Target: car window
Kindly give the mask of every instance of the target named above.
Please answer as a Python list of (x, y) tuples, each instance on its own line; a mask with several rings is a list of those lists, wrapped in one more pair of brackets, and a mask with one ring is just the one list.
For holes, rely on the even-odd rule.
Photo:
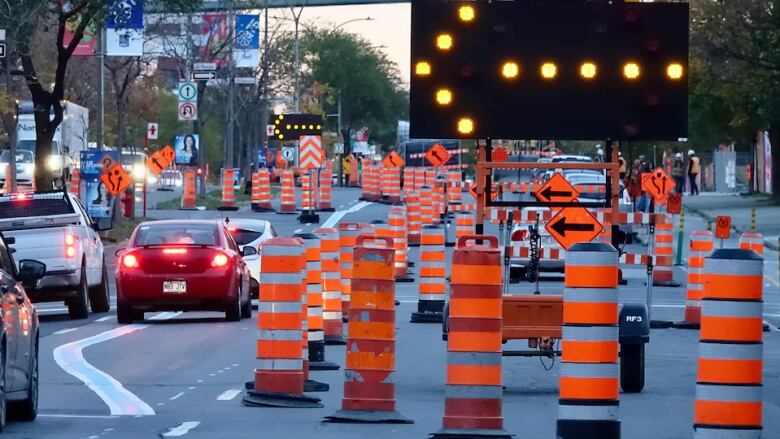
[(237, 244), (242, 246), (248, 244), (262, 236), (262, 231), (249, 230), (238, 228), (230, 228), (230, 236), (234, 239)]
[(134, 242), (134, 246), (163, 245), (171, 244), (176, 245), (200, 245), (213, 246), (218, 245), (217, 229), (215, 225), (206, 224), (176, 223), (170, 223), (156, 224), (151, 223), (140, 226)]
[(92, 225), (92, 221), (90, 216), (86, 213), (86, 211), (78, 198), (75, 198), (76, 204), (78, 209), (81, 213), (85, 220), (87, 226), (91, 226)]
[(0, 268), (4, 271), (10, 276), (14, 276), (15, 270), (13, 260), (7, 247), (4, 240), (0, 237)]

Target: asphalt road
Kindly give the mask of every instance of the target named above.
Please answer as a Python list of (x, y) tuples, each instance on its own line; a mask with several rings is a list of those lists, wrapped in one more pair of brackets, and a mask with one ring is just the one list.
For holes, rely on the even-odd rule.
[[(78, 321), (68, 320), (62, 304), (39, 305), (42, 323), (40, 363), (41, 384), (40, 417), (33, 423), (10, 422), (2, 436), (10, 438), (70, 439), (183, 437), (188, 438), (307, 438), (424, 437), (440, 428), (444, 402), (445, 345), (439, 324), (409, 324), (409, 315), (416, 309), (417, 283), (398, 283), (397, 288), (397, 357), (396, 396), (400, 413), (416, 422), (408, 425), (325, 424), (320, 421), (340, 408), (343, 380), (342, 371), (312, 372), (312, 378), (331, 384), (331, 391), (317, 394), (326, 406), (320, 409), (280, 409), (243, 407), (240, 401), (244, 383), (252, 378), (255, 361), (256, 322), (251, 319), (236, 323), (225, 323), (222, 313), (149, 313), (145, 322), (119, 326), (113, 312)], [(647, 350), (647, 386), (641, 394), (622, 394), (620, 412), (625, 438), (691, 438), (698, 332), (672, 329), (653, 330)], [(559, 364), (546, 372), (539, 359), (504, 358), (504, 427), (519, 438), (554, 438), (557, 407)], [(780, 437), (780, 339), (777, 332), (768, 332), (765, 339), (764, 412), (766, 438)], [(388, 206), (359, 202), (358, 190), (336, 190), (333, 197), (337, 213), (321, 213), (321, 222), (386, 220)], [(685, 298), (684, 288), (654, 288), (654, 319), (680, 320)], [(773, 325), (780, 325), (777, 253), (766, 252), (766, 320)], [(228, 213), (232, 217), (269, 218), (281, 236), (312, 229), (318, 226), (299, 224), (293, 216), (244, 211)], [(644, 268), (637, 267), (624, 270), (630, 284), (620, 288), (621, 301), (645, 301)], [(220, 217), (219, 212), (150, 211), (150, 217)], [(561, 293), (561, 276), (551, 276), (541, 283), (542, 294)], [(326, 359), (344, 365), (344, 347), (327, 346)], [(703, 221), (689, 217), (686, 222), (689, 230), (704, 228)], [(531, 292), (530, 283), (512, 284), (511, 292)], [(682, 280), (686, 272), (677, 267), (676, 276)], [(520, 342), (511, 342), (507, 347), (524, 348)], [(414, 249), (410, 259), (416, 261), (419, 253)]]

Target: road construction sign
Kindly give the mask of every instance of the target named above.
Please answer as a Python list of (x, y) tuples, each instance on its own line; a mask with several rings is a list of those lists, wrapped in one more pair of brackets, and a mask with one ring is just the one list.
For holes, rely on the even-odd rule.
[(444, 165), (450, 160), (451, 156), (448, 150), (439, 144), (435, 144), (426, 152), (425, 157), (430, 164), (435, 167), (439, 167)]
[(670, 193), (667, 198), (667, 213), (672, 214), (680, 214), (682, 210), (682, 198), (681, 194), (677, 193)]
[(174, 162), (176, 154), (174, 148), (169, 145), (166, 145), (165, 147), (160, 150), (163, 155), (168, 162), (169, 163), (165, 166), (169, 165)]
[(321, 147), (321, 137), (314, 135), (304, 135), (299, 137), (300, 145), (300, 168), (307, 170), (321, 167), (325, 157), (324, 152)]
[(673, 189), (675, 185), (672, 179), (660, 167), (651, 173), (646, 173), (642, 175), (642, 189), (650, 194), (655, 199), (657, 203), (662, 204), (666, 197)]
[(509, 153), (503, 148), (502, 147), (498, 147), (492, 150), (492, 160), (496, 162), (502, 162), (506, 161), (509, 157)]
[(558, 202), (571, 202), (577, 200), (579, 193), (560, 173), (556, 173), (534, 194), (538, 201), (549, 203)]
[(147, 168), (155, 175), (159, 175), (170, 163), (170, 161), (164, 155), (162, 150), (153, 153), (146, 161)]
[(405, 163), (401, 156), (394, 151), (392, 151), (383, 159), (382, 163), (387, 169), (399, 168), (403, 167)]
[[(469, 192), (476, 201), (477, 199), (477, 194), (476, 190), (477, 188), (477, 184), (473, 183), (468, 189)], [(491, 191), (491, 200), (494, 201), (496, 200), (498, 196), (498, 192), (496, 191)]]
[(716, 230), (715, 237), (721, 239), (730, 239), (731, 223), (731, 218), (728, 216), (718, 216), (716, 219)]
[(603, 226), (590, 211), (583, 207), (569, 207), (562, 210), (546, 224), (545, 228), (550, 234), (564, 249), (568, 249), (576, 243), (585, 242), (589, 242), (600, 234), (603, 230)]
[(122, 166), (118, 163), (115, 163), (104, 171), (100, 178), (101, 181), (111, 196), (116, 196), (127, 188), (132, 182), (131, 178)]

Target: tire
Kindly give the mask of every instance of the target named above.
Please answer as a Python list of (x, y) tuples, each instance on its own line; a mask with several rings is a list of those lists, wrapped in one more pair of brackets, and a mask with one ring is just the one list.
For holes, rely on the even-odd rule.
[(103, 261), (102, 276), (101, 285), (91, 288), (89, 292), (89, 296), (90, 308), (93, 313), (105, 313), (110, 311), (110, 301), (109, 284), (107, 271), (105, 261)]
[(241, 288), (239, 286), (237, 294), (237, 298), (234, 303), (230, 304), (226, 310), (226, 321), (231, 322), (237, 322), (241, 320), (242, 314), (241, 292)]
[(645, 346), (642, 342), (638, 344), (621, 344), (621, 359), (620, 363), (621, 387), (625, 393), (638, 393), (643, 390), (645, 382)]
[(4, 338), (3, 341), (0, 345), (0, 432), (4, 429), (7, 420), (6, 381), (6, 367), (7, 363), (6, 352), (6, 341)]
[(66, 301), (69, 312), (70, 319), (87, 319), (89, 312), (88, 308), (89, 306), (89, 292), (85, 266), (85, 262), (82, 262), (81, 279), (75, 295)]
[(251, 298), (247, 298), (246, 302), (242, 305), (241, 313), (241, 317), (244, 318), (251, 318), (252, 316), (252, 309)]
[(130, 305), (120, 301), (117, 301), (117, 305), (116, 309), (117, 313), (117, 320), (119, 324), (132, 324), (136, 316), (136, 312), (132, 308)]
[(31, 359), (31, 372), (27, 387), (28, 395), (25, 399), (12, 402), (9, 406), (9, 414), (12, 419), (27, 422), (34, 421), (37, 417), (38, 411), (39, 389), (38, 347), (38, 339), (36, 338)]

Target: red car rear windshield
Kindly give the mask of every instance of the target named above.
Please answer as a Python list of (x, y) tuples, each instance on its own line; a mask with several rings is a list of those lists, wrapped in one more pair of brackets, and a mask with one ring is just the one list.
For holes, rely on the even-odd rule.
[(197, 245), (214, 246), (218, 244), (217, 229), (215, 225), (203, 224), (181, 224), (153, 224), (140, 226), (134, 244), (136, 246), (163, 245)]

